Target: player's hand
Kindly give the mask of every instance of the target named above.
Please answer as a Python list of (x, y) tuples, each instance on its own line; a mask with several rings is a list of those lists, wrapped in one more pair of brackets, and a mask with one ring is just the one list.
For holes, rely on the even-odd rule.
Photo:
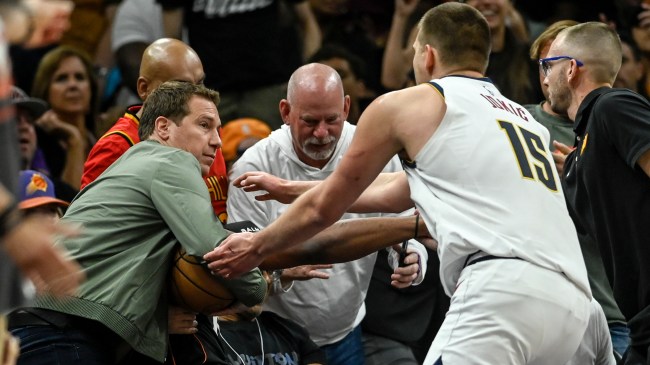
[[(420, 270), (419, 260), (419, 256), (415, 250), (407, 249), (408, 253), (404, 259), (404, 266), (395, 268), (393, 274), (391, 274), (391, 285), (397, 288), (405, 288), (411, 285), (417, 277)], [(401, 244), (397, 244), (393, 246), (393, 250), (398, 253), (402, 251)]]
[(319, 270), (330, 269), (334, 266), (331, 264), (320, 264), (318, 265), (307, 265), (299, 266), (291, 268), (284, 269), (282, 273), (282, 281), (302, 281), (314, 279), (329, 279), (330, 275), (327, 273)]
[(557, 141), (553, 141), (553, 146), (555, 147), (555, 151), (552, 152), (552, 154), (559, 176), (563, 175), (564, 166), (567, 155), (575, 149)]
[(275, 200), (285, 204), (289, 204), (294, 201), (297, 197), (289, 193), (289, 189), (287, 189), (288, 181), (264, 172), (255, 171), (251, 172), (247, 172), (233, 180), (233, 185), (242, 189), (247, 192), (263, 191), (266, 193), (255, 196), (255, 199), (259, 201)]
[(198, 323), (196, 320), (196, 313), (182, 308), (170, 305), (168, 312), (168, 330), (170, 334), (193, 334), (198, 332)]
[(65, 256), (64, 252), (58, 247), (54, 245), (54, 236), (68, 237), (78, 234), (78, 230), (59, 222), (54, 222), (50, 219), (39, 215), (32, 215), (23, 219), (18, 226), (6, 235), (4, 247), (6, 251), (24, 275), (33, 282), (38, 292), (45, 292), (56, 296), (73, 295), (84, 277), (79, 265)]
[(230, 235), (217, 247), (212, 251), (207, 253), (203, 257), (208, 263), (208, 268), (215, 274), (227, 278), (232, 278), (237, 277), (247, 272), (260, 265), (264, 258), (257, 252), (257, 244), (255, 240), (255, 234), (247, 232), (245, 233), (234, 233)]

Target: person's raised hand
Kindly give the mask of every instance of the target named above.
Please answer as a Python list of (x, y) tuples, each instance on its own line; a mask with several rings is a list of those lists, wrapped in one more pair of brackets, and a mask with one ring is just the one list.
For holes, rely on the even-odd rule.
[(319, 183), (319, 181), (294, 181), (286, 180), (264, 172), (256, 171), (244, 173), (233, 181), (234, 186), (241, 188), (246, 192), (265, 191), (265, 194), (255, 196), (256, 200), (260, 201), (275, 200), (286, 205), (292, 203), (295, 199), (308, 190)]
[(84, 277), (81, 267), (74, 261), (66, 257), (64, 252), (53, 243), (56, 236), (68, 237), (78, 234), (78, 230), (60, 222), (54, 222), (50, 219), (39, 215), (32, 215), (25, 218), (11, 231), (4, 238), (4, 248), (24, 275), (34, 283), (37, 292), (46, 293), (57, 296), (73, 295)]

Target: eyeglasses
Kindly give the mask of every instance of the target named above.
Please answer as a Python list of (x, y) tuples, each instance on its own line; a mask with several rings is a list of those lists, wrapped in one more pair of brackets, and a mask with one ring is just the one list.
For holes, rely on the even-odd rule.
[(553, 61), (566, 59), (571, 60), (575, 60), (578, 67), (580, 67), (584, 65), (582, 62), (572, 57), (568, 56), (557, 56), (555, 57), (551, 57), (540, 59), (538, 61), (540, 65), (545, 76), (548, 76), (549, 72), (550, 72), (551, 66), (550, 62)]

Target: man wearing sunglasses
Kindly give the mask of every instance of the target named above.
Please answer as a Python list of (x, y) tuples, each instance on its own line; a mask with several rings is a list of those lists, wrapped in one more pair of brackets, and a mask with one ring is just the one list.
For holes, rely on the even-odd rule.
[(563, 186), (569, 210), (578, 231), (590, 235), (598, 244), (609, 280), (613, 287), (615, 298), (631, 329), (631, 346), (624, 357), (623, 364), (647, 364), (650, 339), (650, 265), (650, 250), (648, 246), (650, 207), (650, 103), (641, 96), (627, 89), (613, 89), (612, 86), (621, 64), (621, 45), (618, 35), (604, 24), (592, 22), (577, 25), (563, 30), (552, 44), (547, 57), (539, 61), (545, 76), (544, 84), (548, 86), (550, 107), (557, 113), (566, 113), (575, 124), (576, 149), (567, 156), (564, 168)]

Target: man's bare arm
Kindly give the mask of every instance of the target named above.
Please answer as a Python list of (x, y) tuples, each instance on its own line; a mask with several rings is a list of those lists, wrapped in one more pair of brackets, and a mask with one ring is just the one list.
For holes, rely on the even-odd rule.
[[(372, 213), (376, 212), (389, 213), (399, 213), (412, 207), (409, 196), (410, 192), (404, 171), (389, 173), (381, 173), (348, 210), (353, 213)], [(275, 200), (285, 204), (290, 204), (301, 195), (322, 181), (296, 181), (286, 180), (264, 172), (253, 171), (244, 173), (233, 181), (234, 186), (241, 188), (247, 192), (254, 192), (261, 191), (265, 193), (254, 196), (257, 201)]]
[[(381, 249), (414, 237), (416, 222), (416, 216), (406, 217), (388, 217), (352, 219), (340, 221), (323, 231), (306, 242), (270, 256), (263, 261), (259, 268), (266, 270), (270, 270), (309, 264), (337, 263), (355, 260)], [(418, 237), (429, 237), (426, 226), (420, 218), (418, 226)]]

